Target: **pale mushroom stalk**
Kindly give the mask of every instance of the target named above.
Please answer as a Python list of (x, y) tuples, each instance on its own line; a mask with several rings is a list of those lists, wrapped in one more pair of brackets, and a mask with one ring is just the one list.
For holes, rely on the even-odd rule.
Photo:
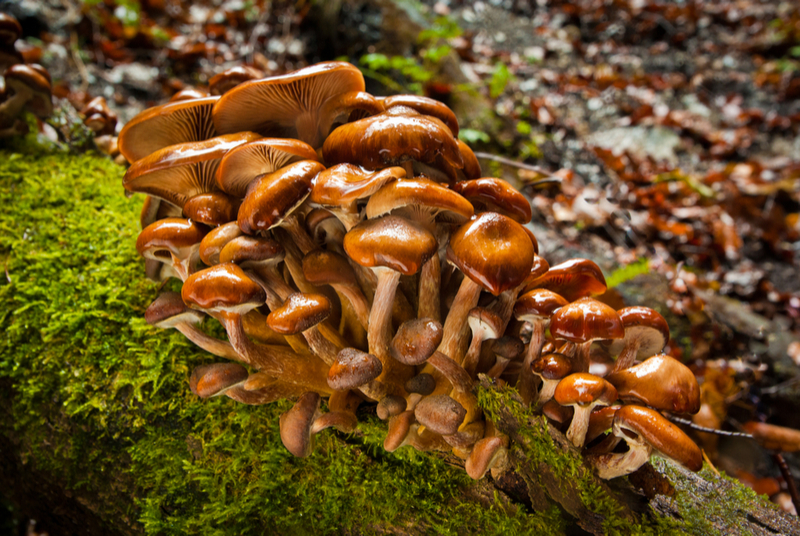
[(418, 318), (431, 318), (440, 322), (441, 310), (440, 299), (441, 277), (441, 263), (439, 255), (435, 254), (423, 266), (420, 274)]
[(400, 276), (400, 272), (388, 268), (378, 267), (374, 269), (379, 277), (372, 308), (370, 312), (368, 326), (368, 343), (370, 351), (380, 359), (384, 368), (384, 376), (390, 377), (392, 368), (396, 368), (389, 354), (388, 349), (391, 338), (391, 318), (392, 306)]
[(202, 349), (217, 356), (237, 361), (242, 361), (241, 357), (232, 346), (229, 342), (214, 338), (204, 333), (195, 326), (187, 323), (179, 323), (173, 327), (180, 332), (188, 339)]
[(615, 453), (597, 454), (588, 456), (587, 460), (594, 466), (597, 471), (599, 478), (607, 480), (628, 474), (636, 470), (647, 462), (652, 452), (652, 447), (644, 442), (638, 442), (626, 437), (629, 446), (629, 450), (623, 453)]
[(458, 292), (447, 316), (443, 328), (443, 340), (438, 350), (454, 360), (457, 356), (457, 350), (466, 334), (468, 328), (467, 319), (469, 313), (477, 304), (482, 288), (479, 284), (475, 282), (469, 277), (464, 277), (459, 288)]
[[(542, 321), (534, 321), (530, 323), (532, 328), (531, 337), (522, 366), (517, 385), (517, 388), (523, 400), (530, 405), (537, 396), (536, 376), (531, 372), (531, 366), (534, 360), (541, 355), (541, 351), (545, 341), (546, 322)], [(552, 397), (552, 392), (549, 392), (546, 400)], [(551, 391), (555, 389), (555, 385), (553, 385)], [(545, 395), (540, 394), (541, 398)]]

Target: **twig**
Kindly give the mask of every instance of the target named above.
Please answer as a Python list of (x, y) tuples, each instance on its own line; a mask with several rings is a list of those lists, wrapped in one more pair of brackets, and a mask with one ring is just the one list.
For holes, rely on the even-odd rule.
[(714, 434), (727, 437), (741, 437), (755, 440), (755, 438), (750, 434), (743, 432), (734, 432), (715, 429), (698, 425), (689, 420), (673, 415), (666, 414), (665, 416), (671, 421), (684, 425), (696, 431)]
[(90, 83), (89, 78), (89, 74), (85, 64), (80, 56), (77, 33), (74, 30), (70, 35), (70, 49), (72, 58), (76, 65), (77, 69), (82, 81), (81, 83), (80, 90), (84, 93), (88, 88)]
[[(562, 182), (560, 178), (556, 176), (552, 173), (538, 166), (527, 164), (489, 153), (481, 152), (474, 152), (475, 156), (480, 159), (489, 160), (521, 169), (524, 169), (538, 173), (560, 184)], [(536, 181), (529, 184), (538, 184), (542, 181)]]
[(790, 495), (796, 511), (800, 513), (800, 497), (792, 474), (784, 458), (780, 452), (772, 452), (772, 458), (778, 466), (785, 481)]

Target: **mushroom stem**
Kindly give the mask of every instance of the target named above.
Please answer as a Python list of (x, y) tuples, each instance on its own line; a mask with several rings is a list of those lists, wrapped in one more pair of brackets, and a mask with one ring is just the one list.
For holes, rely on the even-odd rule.
[[(531, 367), (533, 362), (541, 353), (545, 338), (545, 323), (541, 321), (535, 321), (531, 322), (532, 328), (531, 337), (523, 363), (518, 381), (517, 388), (525, 404), (531, 405), (537, 396), (536, 377), (533, 373)], [(552, 391), (548, 396), (552, 399)], [(551, 390), (555, 389), (554, 385)]]
[(0, 105), (0, 118), (6, 117), (7, 118), (13, 119), (19, 116), (24, 106), (31, 97), (31, 93), (17, 92)]
[(635, 337), (628, 341), (622, 351), (619, 355), (611, 371), (611, 373), (622, 371), (629, 368), (634, 365), (639, 348), (641, 344), (641, 338)]
[(443, 338), (438, 350), (452, 359), (456, 360), (457, 351), (468, 329), (467, 318), (471, 309), (477, 305), (478, 300), (482, 287), (477, 283), (468, 277), (464, 277), (445, 321), (443, 329)]
[(423, 266), (420, 274), (418, 318), (430, 318), (440, 322), (441, 311), (440, 306), (441, 266), (439, 255), (435, 253)]
[(413, 369), (394, 360), (389, 353), (389, 345), (391, 341), (391, 318), (392, 306), (400, 276), (400, 272), (384, 268), (376, 268), (378, 275), (378, 282), (369, 319), (368, 332), (368, 344), (370, 352), (380, 360), (384, 370), (378, 380), (385, 383), (390, 382), (402, 386), (411, 376)]
[(587, 461), (594, 466), (597, 471), (599, 477), (606, 480), (629, 474), (635, 471), (649, 460), (652, 450), (649, 444), (645, 443), (640, 444), (629, 442), (629, 451), (622, 453), (593, 454), (586, 457)]
[(252, 342), (245, 333), (241, 321), (241, 315), (233, 313), (222, 313), (218, 315), (228, 334), (232, 346), (246, 363), (281, 380), (297, 384), (304, 385), (318, 393), (329, 394), (333, 391), (327, 384), (327, 372), (328, 366), (313, 356), (300, 356), (284, 347), (272, 345), (259, 345)]
[(593, 341), (589, 340), (589, 341), (578, 343), (574, 356), (574, 372), (588, 372), (590, 367), (590, 349)]
[(577, 448), (582, 448), (584, 443), (589, 423), (589, 419), (593, 405), (586, 406), (574, 405), (574, 415), (566, 434), (567, 439)]
[(181, 322), (173, 326), (188, 339), (202, 349), (217, 356), (241, 362), (243, 359), (236, 351), (229, 342), (214, 338), (207, 335), (193, 325), (185, 322)]
[(281, 227), (286, 230), (290, 237), (301, 251), (304, 255), (315, 249), (317, 246), (306, 230), (304, 226), (300, 224), (299, 220), (296, 214), (292, 213), (285, 218), (281, 224)]

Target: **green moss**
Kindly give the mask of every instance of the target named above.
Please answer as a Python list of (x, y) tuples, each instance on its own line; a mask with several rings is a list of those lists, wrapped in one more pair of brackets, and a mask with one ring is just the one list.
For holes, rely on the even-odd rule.
[(0, 384), (10, 387), (0, 391), (0, 425), (20, 440), (20, 454), (30, 466), (48, 474), (79, 497), (86, 497), (102, 520), (160, 534), (338, 533), (344, 529), (369, 534), (376, 526), (417, 524), (443, 534), (484, 533), (544, 534), (564, 526), (557, 509), (534, 514), (519, 506), (510, 516), (497, 498), (488, 506), (458, 500), (465, 488), (474, 484), (463, 471), (436, 457), (416, 453), (407, 448), (393, 454), (382, 451), (383, 425), (367, 418), (360, 435), (338, 436), (329, 431), (320, 435), (314, 454), (306, 459), (293, 459), (280, 445), (277, 430), (278, 415), (289, 407), (288, 402), (252, 408), (224, 398), (201, 401), (189, 393), (187, 377), (194, 366), (212, 360), (177, 333), (153, 329), (142, 320), (143, 310), (158, 293), (158, 286), (146, 281), (134, 247), (141, 199), (125, 199), (120, 183), (123, 170), (105, 159), (91, 156), (41, 155), (34, 157), (0, 152), (0, 200), (7, 209), (0, 217), (0, 259), (6, 273), (0, 278)]

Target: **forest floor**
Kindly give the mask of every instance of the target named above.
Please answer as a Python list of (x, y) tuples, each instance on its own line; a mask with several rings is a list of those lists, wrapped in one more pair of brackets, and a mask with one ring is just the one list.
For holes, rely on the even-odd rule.
[[(164, 102), (183, 87), (204, 87), (213, 74), (245, 62), (273, 75), (318, 61), (345, 58), (362, 68), (372, 93), (418, 92), (450, 103), (463, 125), (461, 137), (480, 155), (485, 175), (505, 176), (530, 196), (534, 209), (533, 227), (551, 265), (580, 253), (593, 259), (620, 284), (603, 299), (617, 306), (644, 303), (664, 311), (674, 332), (667, 352), (692, 366), (703, 386), (704, 408), (696, 422), (710, 428), (737, 431), (745, 421), (760, 420), (800, 430), (800, 277), (800, 4), (789, 1), (728, 0), (673, 2), (666, 0), (487, 1), (331, 1), (326, 9), (310, 1), (199, 1), (166, 0), (85, 2), (24, 0), (0, 5), (21, 20), (26, 38), (18, 46), (27, 61), (38, 61), (51, 71), (55, 95), (78, 110), (92, 97), (104, 96), (123, 124), (145, 108)], [(785, 485), (769, 453), (748, 439), (698, 436), (713, 463), (792, 510)], [(800, 477), (800, 457), (785, 454), (795, 477)]]

